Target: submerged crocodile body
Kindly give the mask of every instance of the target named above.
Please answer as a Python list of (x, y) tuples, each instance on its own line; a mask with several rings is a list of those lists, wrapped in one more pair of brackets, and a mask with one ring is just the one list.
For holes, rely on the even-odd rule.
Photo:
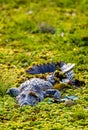
[(53, 85), (53, 84), (48, 81), (43, 80), (45, 79), (35, 78), (31, 78), (33, 79), (28, 80), (21, 84), (19, 88), (11, 88), (6, 92), (11, 95), (12, 93), (12, 96), (16, 97), (16, 99), (18, 103), (20, 106), (27, 105), (35, 106), (37, 103), (43, 101), (43, 100), (47, 95), (49, 96), (53, 95), (55, 99), (56, 98), (60, 98), (61, 95), (59, 91), (55, 89), (52, 89)]
[[(48, 72), (53, 72), (53, 73), (47, 76), (45, 81), (45, 79), (36, 78), (32, 78), (28, 80), (21, 84), (19, 88), (9, 88), (11, 89), (7, 90), (7, 94), (11, 95), (12, 96), (16, 97), (16, 99), (19, 105), (22, 106), (27, 105), (34, 106), (39, 102), (43, 101), (44, 98), (48, 96), (52, 96), (56, 99), (59, 99), (61, 96), (60, 92), (56, 89), (53, 89), (53, 85), (55, 84), (55, 75), (54, 71), (56, 70), (56, 67), (54, 63), (50, 63), (52, 64), (41, 65), (39, 66), (35, 66), (28, 70), (26, 71), (31, 74), (36, 74)], [(65, 76), (67, 78), (61, 79), (60, 83), (61, 82), (68, 83), (70, 81), (73, 86), (75, 80), (73, 80), (74, 75), (74, 71), (73, 73), (72, 69), (74, 66), (74, 64), (70, 64), (60, 63), (59, 66), (61, 70)]]

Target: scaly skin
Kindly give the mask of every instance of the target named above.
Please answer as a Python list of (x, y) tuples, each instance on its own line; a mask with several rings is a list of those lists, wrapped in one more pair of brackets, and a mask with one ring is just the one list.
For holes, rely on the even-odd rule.
[(53, 95), (55, 99), (56, 98), (60, 98), (61, 95), (59, 91), (55, 89), (52, 89), (53, 86), (51, 82), (50, 84), (50, 82), (43, 79), (37, 78), (33, 78), (29, 80), (28, 80), (21, 84), (19, 88), (18, 89), (16, 88), (12, 88), (7, 91), (7, 94), (14, 95), (12, 96), (16, 97), (16, 99), (18, 103), (20, 106), (27, 105), (35, 106), (38, 102), (43, 101), (43, 100), (47, 95), (49, 96)]
[[(57, 99), (61, 97), (61, 96), (60, 92), (56, 89), (52, 89), (54, 84), (55, 84), (55, 73), (51, 73), (53, 74), (47, 76), (46, 79), (46, 80), (38, 78), (33, 78), (29, 80), (28, 80), (21, 84), (19, 88), (10, 88), (7, 92), (7, 94), (11, 94), (9, 95), (16, 97), (16, 99), (18, 103), (20, 106), (27, 105), (35, 106), (37, 103), (43, 101), (43, 99), (47, 96), (51, 96), (53, 95), (55, 99)], [(61, 69), (64, 75), (66, 75), (67, 79), (68, 80), (65, 80), (61, 79), (61, 83), (62, 82), (66, 81), (66, 83), (69, 81), (71, 81), (71, 83), (74, 76), (74, 74), (72, 70), (72, 69), (74, 65), (72, 64), (67, 64), (67, 66), (64, 62), (61, 66)], [(38, 73), (40, 72), (40, 68), (45, 71), (47, 66), (48, 65), (43, 65), (42, 67), (42, 65), (38, 67), (36, 66), (33, 68), (32, 68), (31, 72), (33, 69), (34, 73), (36, 72)], [(53, 67), (55, 71), (55, 65), (53, 62), (52, 64), (48, 64), (49, 71), (53, 70)], [(30, 72), (30, 71), (31, 70), (27, 71)]]

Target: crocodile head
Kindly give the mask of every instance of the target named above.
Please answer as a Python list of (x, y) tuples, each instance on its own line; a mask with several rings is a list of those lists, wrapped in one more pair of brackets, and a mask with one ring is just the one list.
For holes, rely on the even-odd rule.
[(24, 91), (21, 93), (16, 97), (17, 101), (20, 106), (30, 105), (31, 106), (35, 106), (38, 102), (42, 101), (44, 97), (43, 98), (43, 94), (39, 95), (38, 93), (32, 91), (28, 92), (29, 91)]

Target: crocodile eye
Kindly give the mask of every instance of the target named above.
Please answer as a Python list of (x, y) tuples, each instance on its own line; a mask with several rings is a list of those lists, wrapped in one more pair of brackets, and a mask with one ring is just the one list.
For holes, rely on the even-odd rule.
[(26, 97), (26, 94), (22, 94), (21, 97), (24, 98)]

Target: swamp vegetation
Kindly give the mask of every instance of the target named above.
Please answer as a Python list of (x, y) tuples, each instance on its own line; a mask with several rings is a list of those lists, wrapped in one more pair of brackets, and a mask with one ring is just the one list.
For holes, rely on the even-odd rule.
[[(88, 130), (88, 0), (56, 0), (55, 1), (51, 0), (0, 0), (0, 130)], [(40, 102), (37, 106), (33, 107), (29, 106), (19, 107), (14, 98), (10, 97), (11, 96), (6, 95), (6, 90), (12, 87), (19, 87), (20, 84), (26, 80), (35, 76), (26, 74), (25, 70), (29, 67), (35, 64), (39, 64), (51, 62), (58, 62), (63, 61), (67, 62), (75, 63), (75, 67), (74, 70), (76, 78), (85, 82), (85, 85), (78, 88), (71, 87), (66, 89), (64, 93), (61, 90), (62, 96), (70, 95), (74, 95), (78, 96), (78, 100), (76, 100), (74, 105), (66, 107), (64, 103), (52, 103), (51, 98), (47, 98), (42, 102)]]

